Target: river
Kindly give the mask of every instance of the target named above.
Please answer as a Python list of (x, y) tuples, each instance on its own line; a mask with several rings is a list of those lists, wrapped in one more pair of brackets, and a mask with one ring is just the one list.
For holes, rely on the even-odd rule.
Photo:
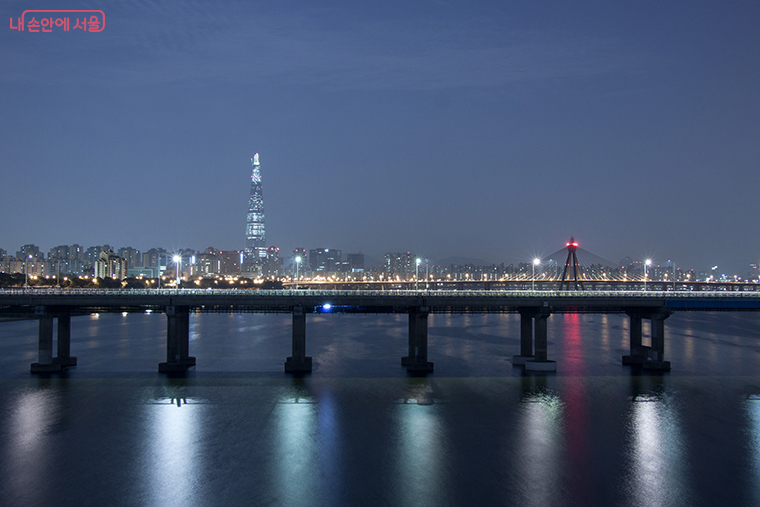
[(519, 350), (519, 315), (431, 315), (429, 319), (429, 357), (436, 371), (425, 377), (409, 377), (399, 360), (407, 351), (407, 315), (310, 314), (307, 319), (307, 354), (313, 357), (315, 371), (300, 378), (283, 373), (283, 363), (290, 352), (291, 318), (285, 314), (191, 314), (190, 352), (198, 362), (185, 376), (168, 377), (156, 371), (166, 354), (166, 318), (161, 314), (102, 314), (72, 318), (72, 351), (79, 365), (57, 375), (30, 375), (29, 364), (36, 361), (36, 321), (0, 322), (0, 504), (33, 506), (132, 505), (362, 505), (677, 506), (760, 505), (760, 313), (677, 313), (667, 319), (665, 359), (672, 362), (672, 372), (656, 374), (620, 364), (628, 349), (628, 318), (618, 315), (554, 315), (549, 318), (549, 358), (557, 361), (557, 373), (527, 374), (509, 361)]

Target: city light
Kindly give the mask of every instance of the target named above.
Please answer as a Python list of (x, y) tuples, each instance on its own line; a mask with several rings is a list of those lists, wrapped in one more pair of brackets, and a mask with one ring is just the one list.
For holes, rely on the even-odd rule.
[(180, 286), (180, 271), (181, 257), (178, 255), (174, 255), (173, 260), (176, 266), (176, 286), (179, 290)]
[(647, 272), (648, 266), (650, 266), (652, 262), (651, 259), (647, 259), (645, 260), (644, 269), (644, 291), (646, 291), (647, 275), (648, 274)]
[[(111, 274), (117, 271), (94, 264), (105, 262), (105, 256), (98, 258), (98, 252), (113, 252), (112, 246), (86, 248), (87, 256), (70, 270), (72, 259), (56, 256), (55, 251), (63, 251), (63, 247), (52, 248), (49, 255), (42, 254), (35, 245), (26, 245), (17, 256), (4, 254), (0, 260), (0, 273), (18, 273), (17, 278), (5, 285), (35, 289), (54, 286), (68, 289), (87, 288), (129, 289), (156, 288), (174, 279), (176, 288), (181, 288), (185, 275), (194, 289), (214, 287), (229, 289), (276, 289), (280, 288), (354, 290), (467, 290), (485, 287), (489, 290), (552, 290), (561, 275), (564, 255), (534, 256), (525, 262), (482, 265), (469, 263), (433, 265), (427, 257), (413, 255), (410, 251), (386, 253), (386, 262), (354, 270), (353, 259), (341, 258), (341, 250), (334, 248), (318, 248), (315, 252), (332, 254), (331, 261), (314, 264), (314, 270), (301, 273), (301, 263), (306, 261), (305, 248), (295, 248), (290, 266), (276, 256), (267, 259), (267, 264), (257, 265), (258, 273), (239, 265), (239, 249), (224, 252), (210, 247), (203, 254), (186, 248), (169, 255), (163, 248), (153, 248), (150, 256), (134, 257), (126, 264), (129, 251), (140, 252), (130, 247), (117, 249), (125, 257), (108, 254), (108, 262), (123, 262), (130, 272), (117, 278)], [(579, 248), (579, 262), (568, 264), (579, 266), (578, 279), (590, 284), (590, 290), (609, 288), (616, 290), (636, 289), (646, 291), (756, 290), (760, 287), (741, 288), (738, 284), (758, 284), (757, 265), (752, 263), (748, 273), (730, 272), (712, 264), (698, 271), (677, 266), (672, 260), (657, 265), (652, 258), (627, 257), (618, 262), (611, 262)], [(570, 249), (580, 243), (572, 239), (564, 244)], [(174, 277), (168, 273), (173, 262), (175, 266)], [(426, 277), (424, 287), (419, 284), (420, 276)], [(639, 279), (635, 272), (642, 269), (643, 276)], [(280, 249), (269, 246), (267, 252)], [(524, 282), (531, 278), (530, 288)]]

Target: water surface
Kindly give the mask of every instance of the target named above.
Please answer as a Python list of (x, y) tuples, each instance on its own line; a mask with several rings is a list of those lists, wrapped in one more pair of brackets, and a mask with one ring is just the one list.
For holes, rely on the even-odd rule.
[(628, 348), (628, 321), (619, 315), (553, 315), (549, 320), (549, 355), (559, 366), (554, 374), (527, 374), (509, 361), (519, 350), (519, 315), (430, 315), (430, 357), (436, 372), (426, 377), (409, 377), (399, 363), (406, 350), (406, 315), (308, 315), (306, 352), (314, 358), (314, 373), (296, 379), (282, 372), (284, 360), (290, 353), (290, 316), (248, 314), (192, 314), (190, 350), (198, 365), (181, 378), (157, 374), (157, 364), (165, 359), (166, 318), (160, 314), (105, 314), (72, 318), (72, 352), (80, 363), (64, 373), (43, 377), (29, 374), (29, 364), (36, 361), (37, 325), (32, 321), (0, 323), (0, 490), (6, 505), (536, 505), (760, 505), (760, 316), (750, 313), (683, 313), (666, 320), (666, 357), (674, 367), (668, 374), (649, 374), (619, 363)]

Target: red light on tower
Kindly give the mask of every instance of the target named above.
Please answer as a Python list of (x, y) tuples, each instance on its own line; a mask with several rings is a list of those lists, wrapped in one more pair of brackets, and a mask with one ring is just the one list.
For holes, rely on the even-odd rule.
[(568, 252), (567, 258), (560, 283), (560, 290), (562, 290), (563, 285), (566, 285), (568, 291), (570, 288), (570, 281), (567, 275), (571, 275), (574, 281), (575, 289), (583, 289), (583, 285), (581, 269), (576, 254), (578, 244), (572, 235), (570, 241), (565, 244)]

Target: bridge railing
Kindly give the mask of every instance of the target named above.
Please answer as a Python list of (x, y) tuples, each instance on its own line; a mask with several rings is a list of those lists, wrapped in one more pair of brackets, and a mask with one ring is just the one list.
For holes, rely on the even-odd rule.
[(216, 295), (230, 297), (248, 298), (282, 296), (286, 297), (299, 296), (335, 297), (346, 296), (386, 296), (464, 297), (498, 298), (508, 297), (525, 298), (586, 298), (623, 297), (649, 299), (678, 298), (747, 298), (760, 299), (760, 291), (653, 291), (611, 290), (602, 291), (588, 290), (581, 291), (565, 290), (465, 290), (433, 289), (353, 290), (295, 289), (74, 289), (41, 288), (0, 288), (0, 295), (38, 296), (141, 296), (152, 295), (159, 296), (176, 295), (201, 296)]

